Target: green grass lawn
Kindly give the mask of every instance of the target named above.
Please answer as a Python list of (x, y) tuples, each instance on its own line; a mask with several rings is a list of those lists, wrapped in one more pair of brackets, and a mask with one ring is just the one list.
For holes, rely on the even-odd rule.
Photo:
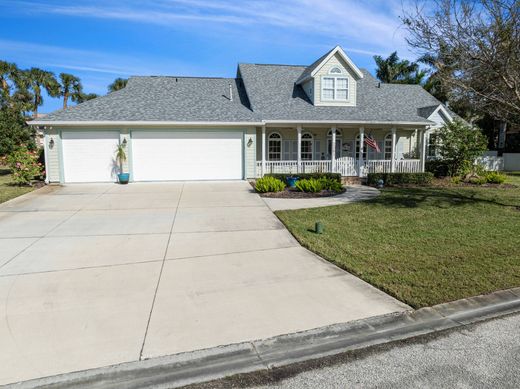
[[(520, 187), (506, 189), (498, 188), (458, 187), (392, 188), (385, 189), (379, 197), (365, 202), (321, 208), (277, 212), (278, 216), (303, 245), (323, 257), (415, 308), (427, 306), (502, 289), (520, 286)], [(316, 220), (324, 222), (325, 230), (323, 236), (312, 232)], [(520, 186), (520, 174), (509, 176), (509, 182)]]
[(12, 184), (10, 172), (7, 168), (0, 167), (0, 203), (2, 203), (16, 197), (34, 190), (34, 188), (26, 186), (20, 187)]

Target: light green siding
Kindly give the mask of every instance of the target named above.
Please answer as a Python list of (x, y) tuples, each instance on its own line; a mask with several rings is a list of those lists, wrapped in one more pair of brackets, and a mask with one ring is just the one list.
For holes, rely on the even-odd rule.
[[(44, 146), (46, 149), (46, 154), (47, 158), (46, 165), (47, 180), (52, 183), (60, 182), (60, 149), (61, 143), (60, 134), (58, 130), (52, 129), (45, 130), (46, 141)], [(48, 146), (52, 139), (54, 142), (54, 146), (51, 148)]]
[[(356, 77), (351, 69), (345, 61), (337, 54), (337, 53), (328, 60), (317, 72), (314, 77), (314, 105), (341, 106), (355, 106), (356, 102), (357, 86)], [(334, 67), (339, 67), (342, 71), (344, 76), (348, 77), (348, 101), (344, 102), (324, 101), (321, 100), (321, 85), (322, 77), (329, 75), (329, 71)]]
[(256, 175), (256, 150), (257, 152), (256, 129), (254, 128), (248, 128), (244, 134), (244, 161), (245, 165), (244, 168), (245, 174), (245, 178), (254, 178)]

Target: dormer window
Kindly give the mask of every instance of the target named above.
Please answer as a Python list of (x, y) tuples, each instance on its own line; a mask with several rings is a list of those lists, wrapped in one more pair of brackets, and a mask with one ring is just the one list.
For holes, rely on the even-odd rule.
[[(321, 96), (322, 101), (348, 101), (348, 78), (339, 76), (324, 76), (322, 79), (322, 87)], [(338, 68), (333, 68), (331, 71)]]
[(329, 74), (342, 74), (342, 70), (338, 67), (333, 67), (329, 72)]

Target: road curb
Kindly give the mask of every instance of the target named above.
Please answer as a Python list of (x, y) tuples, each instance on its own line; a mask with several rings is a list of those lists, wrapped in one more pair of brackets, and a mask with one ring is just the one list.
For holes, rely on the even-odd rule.
[(255, 372), (334, 355), (348, 351), (405, 339), (463, 326), (503, 315), (520, 312), (520, 288), (515, 288), (460, 300), (422, 309), (373, 317), (275, 337), (267, 339), (224, 346), (156, 358), (22, 382), (10, 386), (17, 388), (151, 388), (173, 388), (191, 384), (205, 382), (237, 374)]

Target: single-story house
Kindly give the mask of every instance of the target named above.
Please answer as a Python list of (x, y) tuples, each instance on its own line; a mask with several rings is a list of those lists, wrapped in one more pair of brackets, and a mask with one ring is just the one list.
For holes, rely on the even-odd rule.
[(160, 76), (131, 77), (124, 89), (106, 95), (34, 120), (29, 123), (44, 129), (47, 181), (65, 183), (114, 181), (117, 168), (114, 150), (119, 143), (126, 147), (128, 159), (124, 167), (134, 181), (246, 179), (258, 177), (271, 172), (338, 172), (345, 176), (362, 176), (369, 172), (424, 172), (424, 165), (435, 130), (453, 117), (451, 112), (419, 85), (384, 84), (378, 81), (366, 70), (358, 68), (338, 45), (309, 66), (239, 63), (235, 78)]

